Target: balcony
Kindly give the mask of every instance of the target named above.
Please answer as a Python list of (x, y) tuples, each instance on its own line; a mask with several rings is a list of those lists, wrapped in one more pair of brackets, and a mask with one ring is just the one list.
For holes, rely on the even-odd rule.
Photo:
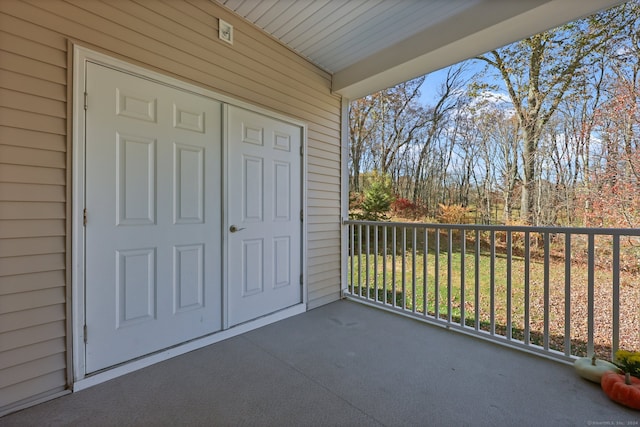
[(638, 277), (640, 230), (589, 229), (393, 223), (347, 221), (345, 299), (166, 361), (76, 393), (0, 418), (0, 426), (33, 425), (383, 425), (395, 426), (422, 425), (638, 425), (638, 413), (609, 401), (598, 385), (579, 378), (570, 364), (576, 357), (595, 354), (607, 359), (619, 348), (639, 350), (640, 331)]
[(1, 418), (0, 426), (51, 425), (288, 425), (400, 426), (443, 425), (502, 426), (522, 425), (597, 425), (602, 422), (611, 425), (635, 425), (639, 413), (611, 402), (597, 385), (579, 378), (567, 364), (458, 333), (351, 301), (340, 301), (172, 359), (93, 387)]

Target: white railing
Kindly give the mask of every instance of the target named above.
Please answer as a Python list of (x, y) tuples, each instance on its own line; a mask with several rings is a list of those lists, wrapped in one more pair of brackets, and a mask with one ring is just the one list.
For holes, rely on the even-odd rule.
[(343, 292), (346, 297), (402, 313), (419, 319), (564, 361), (572, 361), (576, 356), (597, 355), (610, 359), (617, 348), (640, 351), (640, 229), (615, 229), (429, 224), (376, 222), (346, 220), (344, 224), (348, 228), (347, 283)]

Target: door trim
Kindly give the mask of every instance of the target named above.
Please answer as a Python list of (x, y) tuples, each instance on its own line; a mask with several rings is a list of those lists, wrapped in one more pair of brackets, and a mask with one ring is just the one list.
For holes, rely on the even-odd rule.
[[(75, 44), (73, 48), (72, 149), (71, 178), (72, 190), (71, 247), (71, 301), (66, 302), (71, 305), (71, 331), (73, 367), (67, 367), (72, 373), (74, 390), (79, 390), (193, 350), (306, 311), (307, 301), (307, 220), (302, 222), (301, 251), (301, 271), (303, 276), (302, 299), (300, 304), (227, 330), (215, 333), (106, 370), (96, 374), (86, 375), (86, 367), (84, 336), (85, 314), (85, 232), (83, 224), (85, 202), (85, 137), (86, 133), (85, 112), (86, 63), (91, 62), (178, 89), (207, 97), (222, 103), (225, 111), (225, 104), (233, 105), (278, 119), (300, 127), (302, 131), (303, 155), (301, 161), (302, 210), (307, 213), (307, 125), (303, 122), (266, 109), (219, 94), (215, 92)], [(225, 160), (226, 153), (223, 143), (222, 164), (222, 202), (226, 204), (227, 168)], [(222, 301), (226, 301), (225, 291), (227, 275), (223, 264), (227, 260), (226, 233), (223, 232), (222, 252), (223, 272), (223, 288)], [(222, 209), (222, 227), (228, 227), (227, 209)], [(223, 113), (223, 142), (226, 135), (226, 113)], [(223, 304), (223, 320), (226, 308)]]

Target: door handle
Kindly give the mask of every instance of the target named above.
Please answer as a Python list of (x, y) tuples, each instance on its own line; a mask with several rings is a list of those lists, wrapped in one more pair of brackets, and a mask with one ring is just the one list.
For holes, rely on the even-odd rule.
[(244, 228), (239, 228), (234, 225), (231, 225), (229, 229), (230, 232), (233, 233), (246, 229), (243, 227)]

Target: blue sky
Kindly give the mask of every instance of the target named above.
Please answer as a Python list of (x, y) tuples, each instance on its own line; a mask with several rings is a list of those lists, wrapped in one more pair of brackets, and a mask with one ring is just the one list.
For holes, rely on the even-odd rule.
[(438, 91), (442, 83), (446, 78), (448, 67), (443, 69), (430, 73), (426, 78), (423, 84), (420, 89), (421, 93), (420, 99), (422, 104), (433, 104), (435, 100), (438, 96)]
[[(459, 64), (455, 64), (433, 72), (428, 74), (423, 84), (420, 89), (421, 93), (420, 100), (423, 105), (433, 105), (439, 97), (438, 93), (441, 85), (446, 79), (448, 69)], [(470, 59), (465, 61), (468, 62), (468, 68), (465, 74), (466, 79), (470, 77), (475, 73), (481, 71), (485, 66), (484, 62), (477, 60)], [(493, 79), (491, 83), (504, 87), (502, 81)], [(491, 76), (486, 74), (483, 80), (486, 81)]]

